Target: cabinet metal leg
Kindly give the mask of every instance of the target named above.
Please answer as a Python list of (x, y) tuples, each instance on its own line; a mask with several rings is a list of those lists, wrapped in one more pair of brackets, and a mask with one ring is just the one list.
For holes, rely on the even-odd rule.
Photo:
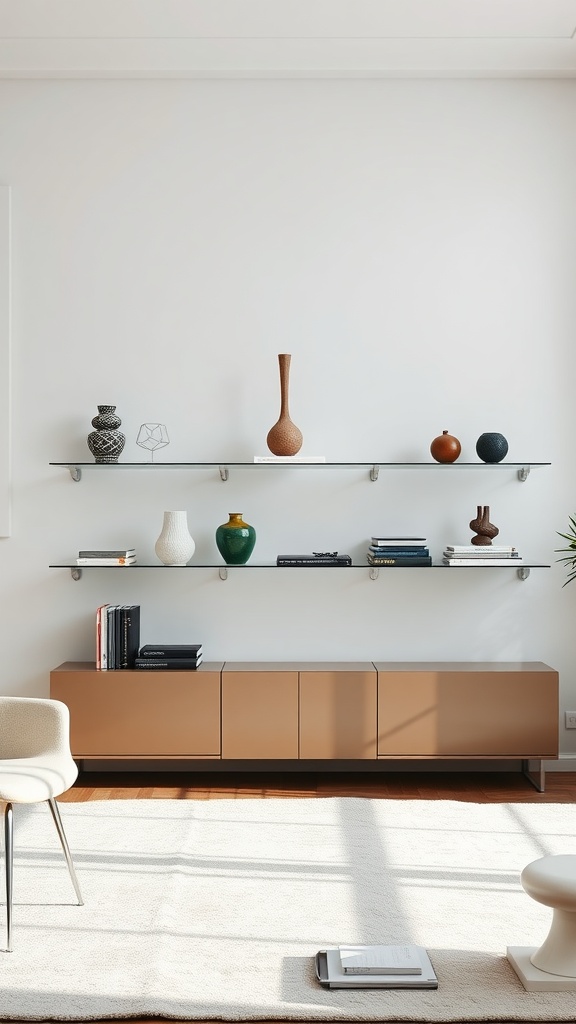
[(545, 792), (545, 769), (543, 759), (531, 759), (537, 765), (536, 772), (534, 775), (530, 769), (530, 759), (522, 759), (522, 772), (527, 779), (534, 785), (538, 792)]

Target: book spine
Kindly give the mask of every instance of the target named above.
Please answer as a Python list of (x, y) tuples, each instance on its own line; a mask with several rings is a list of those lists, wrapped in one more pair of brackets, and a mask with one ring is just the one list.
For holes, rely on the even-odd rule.
[(119, 667), (123, 669), (133, 668), (138, 654), (139, 640), (140, 606), (134, 605), (130, 606), (124, 606), (121, 610), (121, 650)]
[(418, 547), (426, 545), (426, 538), (418, 537), (403, 537), (390, 538), (373, 536), (371, 539), (371, 544), (378, 546), (404, 546), (408, 545)]
[(103, 605), (101, 608), (101, 634), (100, 647), (101, 663), (100, 667), (103, 671), (108, 669), (108, 605)]
[(489, 567), (501, 566), (513, 568), (524, 563), (522, 558), (486, 558), (482, 559), (474, 558), (443, 558), (443, 563), (445, 566), (466, 567), (480, 567), (484, 566)]
[(156, 648), (148, 650), (141, 648), (138, 656), (143, 659), (170, 660), (175, 658), (180, 659), (194, 659), (202, 655), (202, 646), (200, 645), (197, 647), (170, 649)]
[(194, 669), (198, 667), (202, 661), (201, 657), (196, 659), (186, 658), (176, 658), (164, 659), (144, 658), (136, 657), (134, 667), (138, 669)]
[(351, 566), (351, 558), (331, 558), (313, 557), (311, 558), (277, 558), (277, 566)]
[(430, 556), (422, 557), (417, 557), (411, 556), (405, 557), (401, 556), (395, 557), (372, 557), (368, 556), (369, 565), (386, 567), (387, 566), (432, 566), (432, 560)]
[(446, 550), (443, 554), (445, 558), (450, 560), (457, 559), (464, 559), (467, 561), (506, 559), (510, 561), (518, 560), (520, 556), (518, 552), (510, 553), (500, 553), (496, 552), (488, 553), (471, 553), (463, 552), (459, 553)]
[(385, 557), (406, 556), (423, 557), (428, 556), (430, 552), (428, 547), (384, 547), (370, 546), (369, 550), (371, 554), (375, 556)]
[(343, 967), (343, 973), (348, 976), (376, 976), (385, 977), (390, 975), (416, 978), (422, 974), (421, 968), (383, 968)]
[(102, 667), (101, 645), (102, 633), (102, 608), (101, 606), (97, 608), (96, 617), (96, 669), (101, 669)]
[(492, 545), (483, 546), (479, 545), (460, 546), (446, 545), (445, 550), (450, 552), (459, 553), (483, 554), (483, 549), (504, 554), (507, 553), (513, 553), (517, 551), (516, 546)]
[(100, 566), (116, 566), (131, 565), (136, 562), (136, 558), (132, 556), (127, 557), (109, 558), (100, 558), (78, 557), (76, 560), (76, 564), (80, 566), (87, 566), (91, 565)]
[(109, 550), (81, 550), (78, 552), (78, 556), (84, 558), (124, 558), (136, 555), (135, 554), (135, 549), (113, 549)]

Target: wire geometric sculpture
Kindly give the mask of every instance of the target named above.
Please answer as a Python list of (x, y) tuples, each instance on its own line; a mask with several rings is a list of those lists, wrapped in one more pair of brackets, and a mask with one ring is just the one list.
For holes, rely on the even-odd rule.
[(136, 443), (151, 452), (151, 461), (154, 462), (154, 450), (164, 447), (169, 444), (169, 439), (167, 429), (165, 425), (160, 423), (143, 423), (139, 429)]

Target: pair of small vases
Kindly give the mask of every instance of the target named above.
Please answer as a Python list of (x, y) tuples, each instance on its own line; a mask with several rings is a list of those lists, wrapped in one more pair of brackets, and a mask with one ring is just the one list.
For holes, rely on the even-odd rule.
[[(195, 543), (188, 529), (186, 511), (165, 511), (162, 530), (155, 544), (156, 555), (165, 565), (176, 566), (184, 566), (190, 561), (195, 550)], [(241, 513), (230, 513), (228, 522), (218, 527), (216, 531), (216, 544), (227, 565), (242, 565), (247, 562), (254, 548), (256, 537), (254, 528), (243, 521)]]
[[(476, 453), (483, 462), (491, 464), (498, 463), (504, 459), (508, 451), (508, 443), (506, 439), (501, 433), (493, 432), (487, 432), (480, 435), (476, 443)], [(430, 445), (430, 451), (436, 462), (443, 463), (452, 463), (457, 460), (461, 452), (461, 446), (460, 441), (445, 429), (442, 434), (435, 438)]]

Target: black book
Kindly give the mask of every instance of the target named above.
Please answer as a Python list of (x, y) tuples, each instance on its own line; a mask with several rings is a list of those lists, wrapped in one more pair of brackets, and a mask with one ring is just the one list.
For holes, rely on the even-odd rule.
[(202, 662), (202, 654), (195, 658), (171, 658), (165, 659), (136, 657), (134, 665), (134, 668), (138, 670), (174, 670), (183, 669), (192, 670), (197, 669)]
[(116, 638), (117, 634), (116, 625), (116, 613), (119, 606), (113, 605), (108, 605), (106, 610), (107, 618), (107, 652), (108, 670), (112, 670), (116, 669)]
[(120, 608), (120, 648), (119, 667), (125, 669), (134, 667), (135, 660), (138, 655), (140, 636), (140, 605), (127, 605)]
[(139, 653), (139, 658), (171, 659), (174, 658), (180, 658), (193, 659), (202, 653), (202, 644), (158, 645), (147, 644), (141, 647)]
[(432, 566), (432, 556), (397, 556), (385, 557), (375, 556), (368, 554), (367, 559), (369, 564), (373, 566), (385, 567), (400, 566)]
[(353, 563), (350, 555), (311, 555), (278, 555), (276, 562), (277, 566), (349, 566)]

